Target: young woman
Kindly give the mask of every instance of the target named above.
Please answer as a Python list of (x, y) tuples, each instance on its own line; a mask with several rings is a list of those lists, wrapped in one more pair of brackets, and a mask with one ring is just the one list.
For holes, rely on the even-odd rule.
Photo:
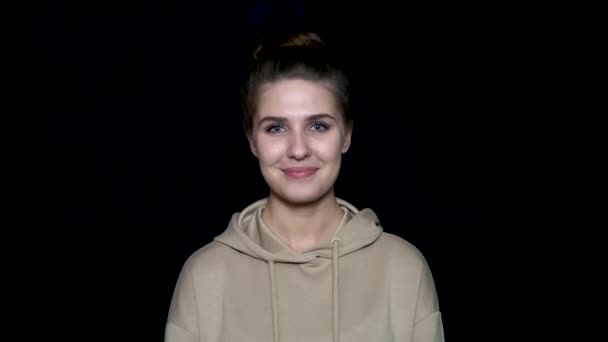
[(349, 110), (347, 80), (328, 53), (322, 40), (315, 33), (295, 33), (263, 39), (254, 51), (254, 65), (244, 91), (244, 125), (251, 151), (258, 159), (261, 172), (269, 187), (269, 195), (234, 214), (225, 232), (197, 251), (187, 260), (180, 274), (171, 303), (165, 334), (166, 342), (273, 341), (345, 341), (352, 342), (367, 341), (444, 341), (443, 329), (434, 282), (425, 258), (414, 246), (397, 236), (384, 232), (375, 213), (370, 209), (359, 210), (335, 195), (333, 185), (339, 173), (342, 154), (348, 151), (352, 137), (353, 119)]

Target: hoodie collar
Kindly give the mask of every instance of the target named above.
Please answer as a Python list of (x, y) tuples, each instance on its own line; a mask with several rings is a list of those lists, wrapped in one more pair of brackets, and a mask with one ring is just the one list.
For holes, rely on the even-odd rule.
[(345, 213), (334, 235), (323, 241), (315, 248), (302, 253), (294, 250), (274, 233), (262, 220), (261, 213), (267, 202), (267, 197), (253, 203), (240, 212), (233, 214), (227, 229), (214, 239), (250, 256), (267, 261), (298, 263), (306, 263), (318, 257), (332, 259), (332, 253), (331, 239), (337, 236), (341, 241), (339, 256), (347, 254), (373, 243), (379, 236), (382, 231), (375, 213), (370, 209), (359, 210), (349, 203), (341, 199), (336, 199)]

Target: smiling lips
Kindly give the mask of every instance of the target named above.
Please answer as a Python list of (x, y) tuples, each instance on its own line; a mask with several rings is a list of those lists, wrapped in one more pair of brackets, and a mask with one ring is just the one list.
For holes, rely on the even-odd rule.
[(317, 168), (309, 167), (295, 167), (291, 168), (283, 169), (283, 171), (288, 177), (295, 178), (305, 178), (310, 176), (314, 174), (317, 170)]

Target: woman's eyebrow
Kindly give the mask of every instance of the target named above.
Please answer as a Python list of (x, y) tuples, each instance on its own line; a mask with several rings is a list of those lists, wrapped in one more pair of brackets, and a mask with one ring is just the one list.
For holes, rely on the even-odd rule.
[(318, 114), (312, 115), (307, 118), (309, 122), (310, 121), (313, 121), (321, 119), (326, 118), (326, 119), (335, 120), (335, 119), (332, 115), (324, 113), (322, 113)]
[(265, 121), (280, 122), (286, 122), (287, 120), (286, 118), (273, 116), (265, 116), (258, 121), (258, 124), (260, 124)]
[[(316, 114), (306, 117), (307, 122), (308, 121), (313, 121), (325, 118), (326, 119), (335, 120), (335, 119), (332, 115), (325, 113), (319, 113), (321, 114)], [(269, 116), (265, 116), (258, 121), (258, 125), (265, 121), (280, 122), (282, 123), (288, 121), (285, 117)]]

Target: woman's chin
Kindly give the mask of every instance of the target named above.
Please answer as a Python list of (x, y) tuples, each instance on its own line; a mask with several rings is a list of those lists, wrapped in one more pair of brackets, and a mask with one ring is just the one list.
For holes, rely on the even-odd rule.
[(275, 193), (273, 194), (279, 197), (283, 201), (292, 205), (301, 206), (311, 204), (317, 202), (326, 196), (328, 192), (312, 191), (285, 191), (287, 192)]

